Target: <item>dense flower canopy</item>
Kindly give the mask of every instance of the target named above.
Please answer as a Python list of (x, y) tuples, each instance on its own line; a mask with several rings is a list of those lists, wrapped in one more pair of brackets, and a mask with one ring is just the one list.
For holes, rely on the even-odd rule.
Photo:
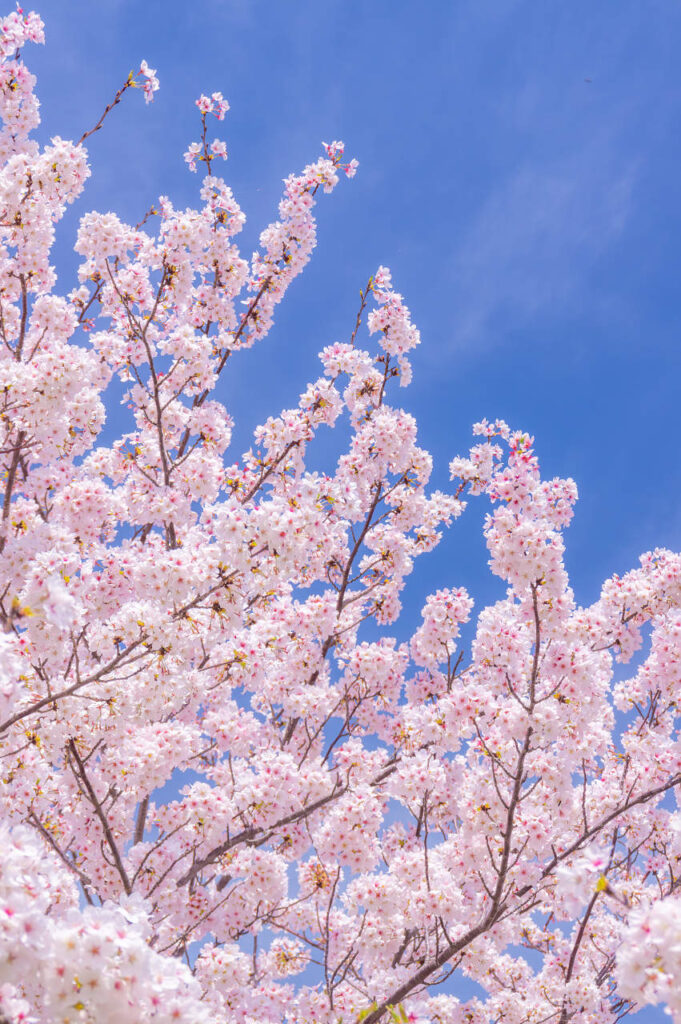
[[(290, 283), (304, 268), (315, 245), (314, 203), (357, 170), (339, 142), (324, 144), (322, 157), (286, 180), (278, 213), (250, 260), (236, 246), (245, 216), (213, 164), (228, 152), (209, 132), (230, 108), (220, 92), (198, 99), (202, 137), (184, 153), (190, 169), (204, 171), (199, 208), (180, 210), (165, 196), (133, 227), (112, 213), (84, 215), (75, 247), (81, 259), (76, 287), (61, 295), (50, 259), (56, 225), (90, 174), (85, 143), (130, 88), (152, 99), (159, 80), (146, 63), (129, 75), (98, 123), (75, 144), (55, 136), (43, 149), (32, 138), (39, 110), (21, 48), (44, 40), (41, 19), (19, 10), (0, 23), (0, 333), (2, 508), (0, 535), (0, 1015), (7, 1021), (343, 1023), (393, 1020), (457, 1024), (615, 1021), (636, 1005), (663, 1002), (681, 1019), (681, 903), (676, 895), (681, 823), (674, 799), (681, 775), (677, 704), (681, 659), (681, 556), (662, 549), (646, 554), (628, 575), (607, 580), (596, 605), (578, 608), (565, 572), (563, 535), (578, 493), (572, 480), (542, 480), (531, 437), (499, 421), (478, 423), (472, 451), (451, 461), (451, 492), (428, 491), (432, 459), (418, 444), (415, 419), (392, 402), (412, 377), (408, 354), (421, 339), (387, 269), (381, 266), (362, 290), (356, 323), (320, 353), (321, 370), (294, 407), (266, 420), (238, 461), (230, 450), (232, 422), (218, 395), (233, 358), (265, 336)], [(417, 557), (432, 550), (471, 497), (490, 501), (485, 527), (491, 569), (508, 586), (504, 599), (480, 611), (457, 581), (425, 598), (421, 625), (407, 641), (395, 637), (401, 594)], [(326, 474), (306, 469), (306, 452), (321, 427), (338, 430), (344, 451)], [(99, 444), (110, 398), (123, 383), (129, 430), (109, 445)], [(457, 979), (476, 983), (476, 995), (464, 996)], [(613, 674), (637, 653), (637, 668)]]

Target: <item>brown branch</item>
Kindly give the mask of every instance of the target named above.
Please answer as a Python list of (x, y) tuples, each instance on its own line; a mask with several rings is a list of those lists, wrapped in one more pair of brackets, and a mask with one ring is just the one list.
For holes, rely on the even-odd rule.
[(429, 963), (424, 965), (415, 975), (392, 992), (389, 997), (385, 1000), (372, 1011), (362, 1018), (364, 1024), (377, 1024), (389, 1008), (400, 1004), (417, 987), (424, 983), (432, 974), (443, 966), (454, 956), (486, 931), (490, 923), (487, 917), (483, 922), (471, 929), (462, 937), (447, 947)]
[(46, 696), (37, 701), (29, 707), (17, 713), (0, 726), (0, 735), (5, 732), (13, 725), (30, 715), (38, 713), (44, 707), (59, 700), (74, 694), (83, 687), (100, 680), (105, 675), (116, 668), (125, 668), (131, 663), (153, 653), (145, 650), (128, 661), (124, 660), (128, 654), (145, 642), (146, 637), (142, 637), (133, 643), (123, 652), (96, 673), (75, 683), (61, 691)]
[(373, 275), (369, 278), (365, 291), (360, 290), (361, 303), (357, 314), (356, 321), (350, 340), (350, 345), (354, 347), (355, 340), (360, 327), (363, 313), (366, 306), (369, 292), (373, 290), (373, 284), (374, 280)]
[(78, 868), (76, 863), (68, 858), (65, 853), (58, 844), (33, 811), (28, 814), (28, 819), (39, 832), (64, 863), (78, 878), (86, 894), (89, 899), (87, 889), (92, 886), (92, 882), (90, 878)]
[(366, 536), (369, 531), (371, 525), (373, 514), (381, 498), (382, 490), (380, 481), (376, 486), (374, 498), (367, 514), (363, 528), (355, 543), (345, 567), (341, 581), (337, 602), (337, 612), (342, 611), (344, 604), (344, 599), (353, 563)]
[[(0, 735), (7, 731), (10, 727), (30, 715), (38, 713), (45, 706), (72, 695), (91, 683), (100, 681), (110, 672), (116, 669), (126, 668), (134, 662), (147, 657), (154, 657), (156, 652), (150, 649), (137, 653), (133, 659), (128, 656), (138, 648), (148, 643), (148, 634), (144, 633), (106, 665), (85, 679), (80, 679), (70, 686), (56, 693), (49, 694), (13, 716), (0, 725)], [(238, 573), (234, 572), (227, 577), (222, 577), (219, 582), (181, 607), (173, 614), (172, 621), (177, 621), (185, 617), (187, 612), (218, 590), (232, 582)]]
[(26, 437), (26, 432), (22, 430), (18, 434), (11, 461), (8, 472), (3, 503), (2, 518), (4, 523), (9, 517), (12, 494), (16, 477), (16, 473), (21, 459), (21, 450)]
[(123, 86), (119, 88), (114, 98), (106, 107), (100, 118), (94, 127), (83, 133), (77, 144), (79, 146), (89, 137), (101, 129), (105, 119), (114, 107), (120, 103), (123, 95), (127, 89), (134, 86), (134, 77), (132, 71)]
[[(232, 340), (233, 345), (239, 340), (245, 329), (249, 319), (253, 316), (260, 300), (271, 280), (271, 276), (264, 280), (243, 317), (239, 326)], [(176, 461), (181, 458), (191, 435), (190, 428), (186, 428), (177, 450)], [(227, 348), (223, 353), (216, 371), (216, 378), (220, 375), (233, 349)], [(205, 389), (201, 394), (195, 397), (193, 404), (194, 408), (198, 408), (204, 403), (211, 391), (210, 389)]]
[[(348, 792), (350, 785), (348, 781), (345, 785), (336, 784), (333, 790), (317, 800), (279, 819), (271, 825), (247, 827), (209, 852), (206, 856), (195, 862), (192, 866), (177, 882), (178, 888), (190, 882), (206, 867), (214, 863), (221, 857), (236, 846), (245, 843), (255, 846), (261, 845), (269, 840), (279, 829), (302, 820)], [(398, 757), (394, 757), (370, 782), (371, 786), (379, 785), (397, 769)]]
[(78, 752), (74, 739), (70, 738), (67, 747), (67, 757), (75, 761), (78, 770), (73, 769), (77, 779), (81, 781), (87, 792), (88, 797), (100, 821), (109, 847), (113, 856), (115, 864), (127, 895), (131, 894), (132, 888), (119, 851), (109, 823), (85, 770), (85, 765)]
[(136, 819), (134, 837), (134, 844), (136, 845), (143, 841), (146, 820), (149, 804), (149, 797), (147, 794), (142, 800), (139, 805)]
[(19, 274), (18, 277), (20, 282), (22, 303), (21, 306), (21, 315), (19, 335), (15, 352), (15, 359), (20, 362), (21, 359), (26, 332), (28, 313), (28, 301), (26, 280), (24, 274)]

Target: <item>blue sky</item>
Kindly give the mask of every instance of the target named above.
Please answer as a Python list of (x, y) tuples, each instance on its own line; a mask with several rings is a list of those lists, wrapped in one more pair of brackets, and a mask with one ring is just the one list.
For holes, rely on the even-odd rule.
[[(535, 435), (545, 475), (574, 476), (581, 492), (575, 520), (568, 533), (568, 564), (579, 602), (595, 601), (603, 578), (634, 566), (639, 553), (656, 546), (681, 547), (681, 463), (678, 452), (681, 200), (679, 195), (681, 7), (666, 0), (570, 0), (423, 0), (195, 0), (191, 4), (168, 0), (46, 0), (37, 6), (46, 23), (48, 45), (25, 55), (39, 79), (45, 134), (76, 138), (95, 121), (129, 71), (145, 57), (162, 80), (155, 104), (145, 109), (141, 95), (129, 94), (89, 145), (93, 174), (84, 198), (63, 225), (58, 257), (67, 289), (77, 218), (89, 208), (115, 211), (135, 223), (161, 192), (180, 205), (197, 205), (199, 179), (186, 170), (181, 154), (199, 132), (194, 100), (201, 92), (222, 91), (233, 107), (222, 127), (231, 156), (224, 172), (249, 218), (243, 245), (249, 255), (263, 226), (274, 217), (283, 177), (318, 156), (320, 140), (344, 139), (361, 170), (319, 206), (319, 247), (308, 270), (293, 286), (269, 338), (235, 364), (222, 396), (240, 424), (236, 447), (245, 447), (254, 424), (290, 404), (319, 369), (314, 355), (323, 345), (349, 337), (360, 289), (379, 264), (389, 265), (424, 339), (414, 356), (414, 385), (394, 398), (417, 416), (422, 442), (435, 456), (435, 485), (446, 485), (448, 459), (467, 450), (473, 421), (499, 417)], [(498, 596), (501, 586), (489, 576), (480, 530), (484, 506), (478, 501), (431, 559), (417, 569), (398, 631), (416, 625), (424, 594), (437, 586), (465, 584), (481, 603)]]

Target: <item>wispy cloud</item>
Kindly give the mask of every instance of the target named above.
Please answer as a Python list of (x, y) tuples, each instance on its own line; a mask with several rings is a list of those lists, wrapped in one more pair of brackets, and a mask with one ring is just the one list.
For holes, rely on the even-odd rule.
[(518, 167), (490, 193), (460, 239), (450, 265), (457, 314), (453, 340), (456, 345), (491, 343), (510, 319), (518, 328), (536, 316), (578, 302), (581, 293), (589, 293), (589, 276), (595, 264), (620, 236), (630, 214), (637, 167), (633, 161), (624, 167), (617, 160), (617, 147), (607, 142), (596, 141), (558, 163), (529, 162)]

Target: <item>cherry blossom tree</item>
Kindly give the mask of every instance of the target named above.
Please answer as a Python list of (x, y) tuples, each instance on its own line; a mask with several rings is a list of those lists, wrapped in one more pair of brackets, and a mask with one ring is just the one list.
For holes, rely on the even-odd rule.
[[(159, 83), (146, 63), (129, 76), (98, 122), (75, 143), (56, 137), (42, 149), (31, 136), (38, 123), (35, 81), (22, 60), (23, 44), (43, 42), (42, 21), (19, 10), (0, 22), (0, 154), (0, 462), (3, 468), (0, 543), (0, 1015), (5, 1021), (371, 1024), (393, 1020), (443, 1024), (611, 1022), (644, 1003), (663, 1002), (681, 1020), (681, 816), (673, 799), (681, 777), (677, 698), (681, 677), (681, 557), (663, 549), (647, 554), (627, 576), (608, 579), (593, 607), (577, 607), (565, 572), (563, 535), (578, 493), (572, 480), (542, 480), (531, 437), (500, 422), (477, 424), (471, 453), (451, 461), (451, 492), (428, 491), (431, 457), (417, 444), (416, 421), (393, 401), (410, 379), (409, 355), (420, 336), (385, 267), (369, 278), (346, 339), (321, 351), (321, 371), (292, 407), (264, 422), (238, 461), (229, 449), (232, 420), (218, 396), (233, 359), (268, 333), (277, 305), (315, 248), (315, 201), (356, 170), (338, 142), (325, 145), (322, 157), (286, 180), (279, 210), (249, 261), (235, 243), (245, 217), (215, 166), (227, 150), (211, 133), (229, 108), (220, 93), (198, 99), (201, 136), (184, 154), (191, 169), (204, 171), (198, 209), (177, 210), (166, 196), (134, 227), (110, 213), (83, 216), (75, 246), (82, 260), (74, 289), (61, 295), (50, 259), (56, 225), (89, 176), (86, 142), (127, 91), (140, 87), (149, 101)], [(396, 638), (401, 593), (414, 565), (475, 495), (491, 503), (485, 526), (491, 570), (507, 584), (505, 599), (474, 614), (472, 599), (457, 583), (425, 598), (422, 623), (408, 641)], [(344, 452), (326, 474), (306, 470), (306, 451), (321, 429), (336, 429)], [(128, 430), (109, 446), (98, 442), (116, 383), (124, 383)]]

